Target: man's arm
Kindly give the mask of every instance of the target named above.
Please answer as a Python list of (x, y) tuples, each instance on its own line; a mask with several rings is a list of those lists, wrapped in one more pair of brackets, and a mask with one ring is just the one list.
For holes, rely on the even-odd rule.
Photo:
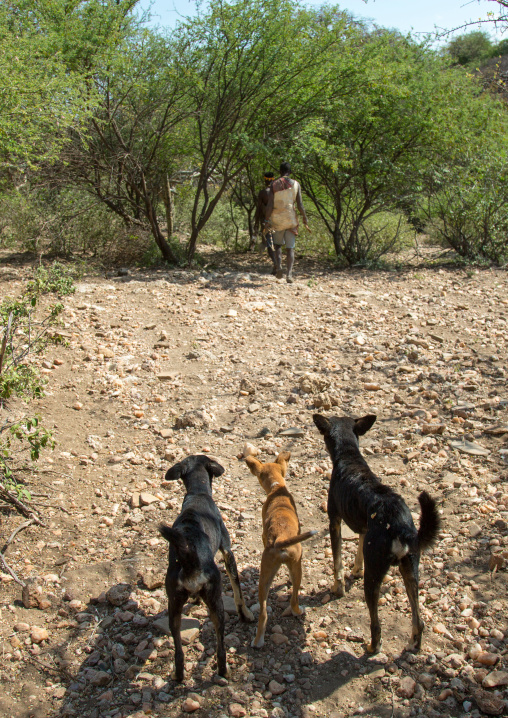
[(308, 226), (306, 213), (303, 205), (301, 193), (301, 188), (299, 184), (296, 200), (297, 207), (302, 217), (302, 221), (306, 229), (310, 231)]

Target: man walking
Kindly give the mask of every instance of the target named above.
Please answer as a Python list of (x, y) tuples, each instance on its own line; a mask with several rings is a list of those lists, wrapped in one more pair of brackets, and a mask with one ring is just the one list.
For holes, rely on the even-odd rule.
[(301, 188), (298, 182), (290, 178), (291, 168), (289, 163), (285, 162), (280, 165), (280, 177), (272, 182), (269, 194), (265, 217), (266, 224), (273, 230), (273, 240), (275, 247), (276, 275), (279, 280), (283, 277), (282, 264), (282, 246), (286, 246), (286, 267), (287, 271), (286, 278), (288, 283), (293, 283), (292, 273), (295, 255), (295, 243), (299, 224), (296, 212), (295, 205), (301, 215), (304, 226), (309, 231), (306, 214), (302, 203)]
[(272, 274), (276, 275), (276, 259), (273, 241), (273, 232), (265, 222), (265, 215), (270, 193), (270, 186), (275, 178), (273, 172), (269, 171), (264, 173), (265, 188), (258, 193), (256, 211), (254, 223), (254, 230), (257, 234), (261, 229), (263, 241), (267, 249), (268, 254), (273, 264)]

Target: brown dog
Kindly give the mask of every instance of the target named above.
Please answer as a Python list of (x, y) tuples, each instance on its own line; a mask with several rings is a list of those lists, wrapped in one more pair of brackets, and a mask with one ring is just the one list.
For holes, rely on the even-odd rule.
[(252, 647), (261, 648), (264, 644), (264, 637), (267, 620), (267, 598), (271, 584), (281, 565), (286, 563), (293, 586), (293, 590), (290, 604), (293, 615), (301, 615), (302, 611), (299, 606), (298, 599), (302, 573), (301, 565), (302, 549), (300, 542), (310, 538), (318, 531), (310, 531), (302, 534), (294, 500), (286, 487), (284, 478), (290, 456), (290, 452), (281, 452), (273, 463), (262, 463), (250, 456), (246, 458), (246, 462), (253, 474), (258, 477), (260, 483), (267, 495), (262, 511), (264, 551), (262, 555), (258, 591), (260, 612), (256, 637), (252, 642)]

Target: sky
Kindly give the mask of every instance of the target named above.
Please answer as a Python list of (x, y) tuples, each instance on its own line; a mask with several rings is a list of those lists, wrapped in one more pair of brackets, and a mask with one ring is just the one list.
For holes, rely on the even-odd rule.
[[(349, 11), (357, 17), (373, 20), (377, 25), (406, 33), (411, 32), (418, 36), (453, 29), (468, 22), (486, 18), (489, 12), (497, 14), (499, 6), (491, 0), (367, 0), (345, 0), (337, 3), (340, 7)], [(196, 6), (194, 0), (141, 0), (141, 8), (148, 9), (151, 5), (152, 23), (172, 28), (181, 16), (193, 16)], [(498, 40), (507, 35), (496, 31), (491, 23), (482, 27)], [(323, 4), (321, 0), (304, 0), (305, 4), (312, 5)], [(464, 32), (479, 28), (475, 25), (459, 32)]]

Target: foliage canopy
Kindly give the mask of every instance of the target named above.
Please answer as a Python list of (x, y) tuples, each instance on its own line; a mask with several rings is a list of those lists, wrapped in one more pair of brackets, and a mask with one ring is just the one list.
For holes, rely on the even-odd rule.
[[(5, 191), (24, 195), (20, 205), (54, 213), (76, 195), (80, 214), (98, 203), (116, 216), (134, 242), (150, 233), (161, 257), (174, 264), (185, 258), (190, 265), (212, 215), (226, 205), (238, 240), (241, 211), (245, 212), (242, 232), (252, 231), (252, 216), (260, 167), (276, 170), (281, 160), (290, 160), (306, 194), (311, 216), (318, 217), (339, 260), (347, 265), (375, 259), (397, 246), (400, 218), (404, 216), (420, 231), (443, 222), (446, 192), (457, 198), (466, 196), (457, 183), (478, 186), (477, 178), (491, 170), (497, 178), (503, 176), (506, 157), (506, 110), (476, 80), (453, 63), (471, 67), (480, 59), (502, 50), (481, 30), (454, 38), (444, 55), (408, 36), (363, 25), (333, 5), (314, 9), (286, 0), (213, 0), (171, 31), (150, 28), (135, 14), (136, 0), (9, 0), (0, 6), (0, 158)], [(505, 226), (499, 216), (506, 186), (500, 181), (489, 210), (489, 226)], [(56, 225), (43, 217), (34, 226)], [(482, 183), (490, 198), (495, 186)], [(186, 215), (175, 223), (175, 208)], [(12, 235), (12, 220), (3, 221)]]

